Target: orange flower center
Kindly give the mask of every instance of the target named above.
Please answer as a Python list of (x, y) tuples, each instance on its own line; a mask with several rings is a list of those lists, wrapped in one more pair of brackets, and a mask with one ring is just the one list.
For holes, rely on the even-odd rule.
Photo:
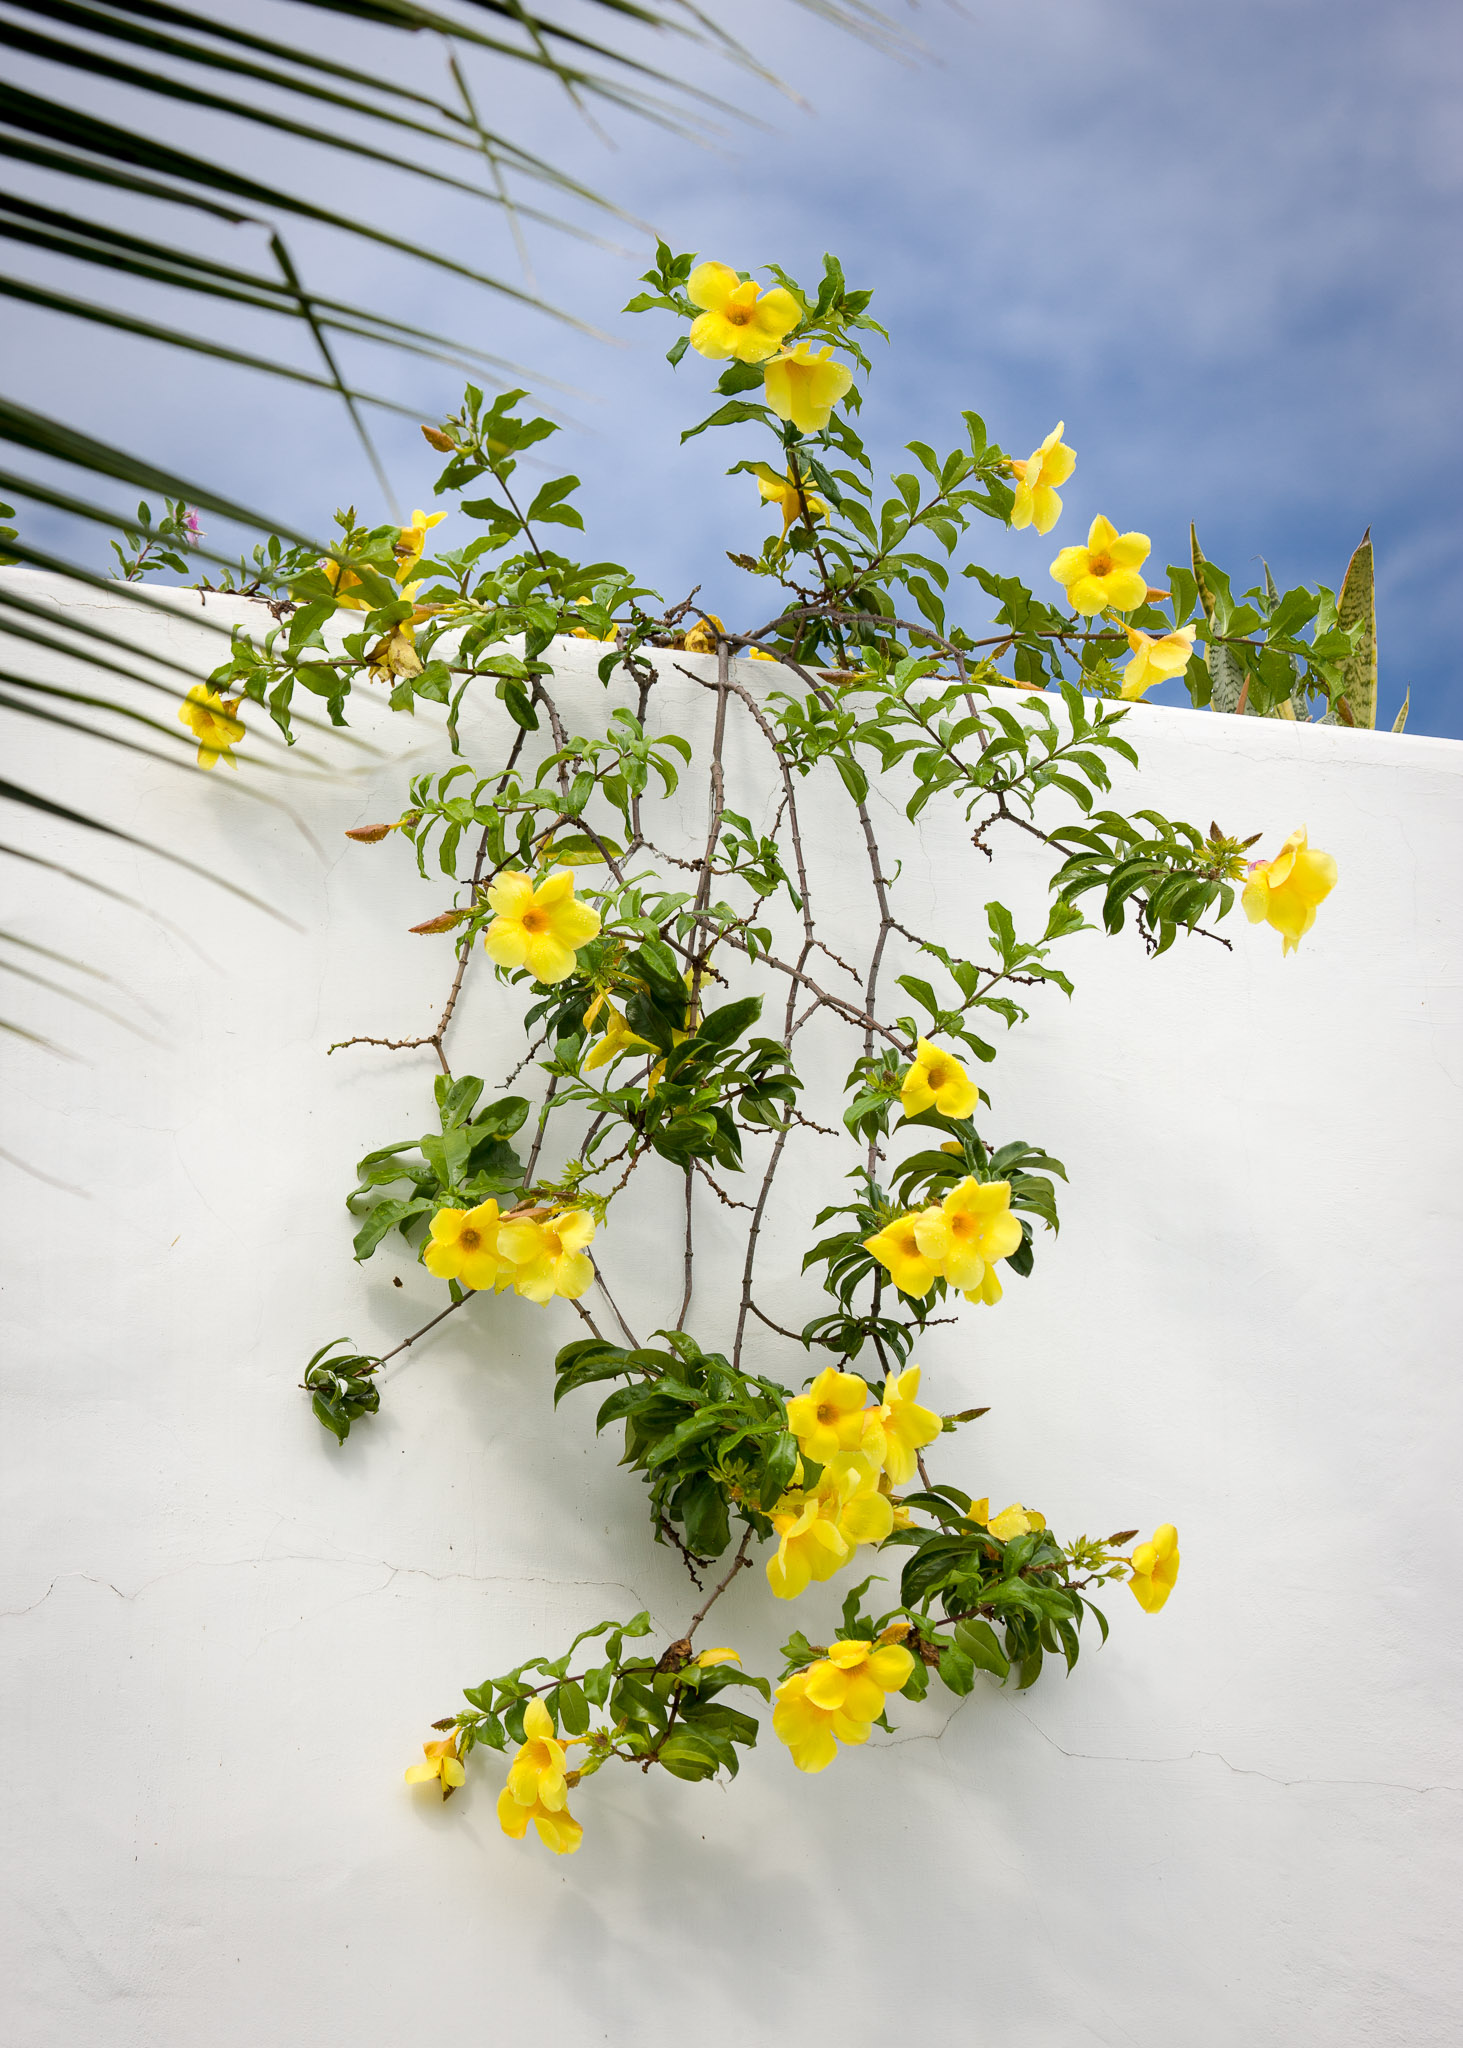
[(831, 1403), (824, 1403), (819, 1405), (816, 1412), (818, 1421), (828, 1426), (837, 1422), (838, 1412)]
[(548, 929), (548, 918), (546, 913), (538, 908), (531, 907), (524, 912), (520, 921), (524, 929), (532, 935)]
[(476, 1228), (464, 1228), (459, 1235), (459, 1245), (463, 1250), (472, 1251), (478, 1249), (481, 1243), (481, 1234)]
[(1113, 566), (1110, 556), (1105, 553), (1089, 554), (1088, 574), (1101, 577), (1111, 573)]

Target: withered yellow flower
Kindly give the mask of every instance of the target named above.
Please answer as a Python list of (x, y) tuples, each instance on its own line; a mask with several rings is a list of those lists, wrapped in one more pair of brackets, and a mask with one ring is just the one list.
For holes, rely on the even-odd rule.
[(1291, 832), (1275, 860), (1252, 863), (1241, 901), (1246, 915), (1252, 923), (1265, 921), (1284, 938), (1283, 956), (1297, 950), (1300, 939), (1314, 926), (1317, 907), (1334, 888), (1339, 871), (1334, 856), (1309, 848), (1305, 826)]
[(1056, 524), (1061, 512), (1061, 502), (1056, 487), (1067, 481), (1075, 467), (1075, 452), (1063, 443), (1064, 421), (1059, 423), (1027, 460), (1012, 459), (1009, 466), (1018, 480), (1010, 525), (1019, 529), (1032, 525), (1043, 536)]
[(1075, 611), (1092, 615), (1107, 609), (1130, 611), (1145, 603), (1148, 583), (1138, 571), (1152, 549), (1148, 536), (1134, 531), (1120, 535), (1110, 521), (1100, 515), (1091, 523), (1086, 546), (1069, 546), (1061, 550), (1049, 569), (1053, 579), (1063, 586)]
[(1130, 1560), (1132, 1575), (1129, 1582), (1135, 1597), (1146, 1612), (1155, 1613), (1163, 1607), (1176, 1581), (1181, 1563), (1175, 1525), (1161, 1525), (1150, 1541), (1135, 1547)]
[(439, 1782), (443, 1799), (465, 1782), (465, 1769), (459, 1758), (457, 1748), (458, 1737), (455, 1730), (452, 1735), (439, 1741), (425, 1743), (423, 1747), (425, 1759), (423, 1763), (409, 1767), (404, 1774), (407, 1783), (418, 1783)]
[(237, 764), (230, 750), (247, 736), (245, 725), (234, 715), (242, 697), (226, 698), (213, 691), (207, 684), (198, 683), (190, 688), (178, 714), (179, 719), (198, 739), (197, 763), (201, 769), (212, 770), (221, 758), (237, 772)]
[(979, 1090), (957, 1058), (921, 1038), (917, 1040), (915, 1060), (904, 1076), (901, 1088), (901, 1104), (906, 1115), (913, 1116), (933, 1108), (941, 1114), (957, 1119), (970, 1116), (979, 1099)]
[(1133, 628), (1128, 629), (1127, 635), (1132, 655), (1124, 669), (1121, 697), (1129, 701), (1141, 700), (1146, 690), (1163, 680), (1183, 673), (1192, 654), (1196, 625), (1189, 624), (1161, 637), (1153, 637)]
[(497, 914), (484, 933), (484, 948), (498, 965), (510, 968), (525, 967), (540, 983), (551, 984), (566, 978), (574, 969), (576, 951), (597, 937), (602, 923), (597, 912), (574, 899), (574, 875), (567, 870), (551, 874), (536, 885), (526, 873), (514, 870), (499, 875), (487, 891), (489, 903)]
[(779, 418), (797, 427), (803, 433), (818, 433), (827, 427), (833, 406), (846, 395), (853, 381), (851, 368), (833, 360), (827, 346), (815, 355), (805, 341), (768, 362), (764, 371), (764, 394), (769, 407)]
[(798, 325), (803, 314), (792, 294), (780, 286), (761, 293), (754, 281), (742, 282), (727, 265), (708, 261), (695, 266), (686, 284), (691, 302), (703, 310), (690, 329), (690, 345), (709, 360), (732, 358), (749, 363), (758, 363), (775, 354), (786, 335)]

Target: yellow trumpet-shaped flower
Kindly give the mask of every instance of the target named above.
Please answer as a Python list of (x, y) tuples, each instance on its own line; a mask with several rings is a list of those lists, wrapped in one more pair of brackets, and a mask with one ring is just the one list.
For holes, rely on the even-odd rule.
[(447, 518), (446, 512), (429, 513), (419, 508), (413, 511), (410, 524), (401, 528), (394, 549), (397, 565), (396, 573), (398, 581), (404, 584), (423, 556), (428, 532)]
[(915, 1116), (934, 1107), (940, 1114), (956, 1119), (969, 1117), (979, 1100), (979, 1090), (957, 1058), (920, 1037), (916, 1046), (916, 1058), (904, 1075), (901, 1090), (901, 1103), (906, 1116)]
[(834, 361), (827, 346), (815, 355), (805, 341), (767, 362), (764, 372), (764, 394), (768, 405), (778, 417), (806, 433), (818, 433), (827, 427), (833, 406), (846, 395), (854, 379), (850, 367)]
[(594, 1277), (594, 1265), (583, 1249), (595, 1236), (595, 1223), (588, 1210), (570, 1209), (541, 1220), (529, 1218), (502, 1223), (498, 1235), (498, 1252), (516, 1267), (512, 1285), (520, 1295), (541, 1305), (557, 1295), (575, 1300), (587, 1290)]
[(192, 686), (179, 710), (179, 719), (198, 741), (197, 762), (200, 768), (211, 771), (222, 758), (235, 772), (238, 766), (230, 750), (246, 737), (246, 727), (234, 714), (242, 698), (226, 698), (213, 691), (208, 685), (200, 683)]
[(741, 1666), (740, 1654), (728, 1647), (718, 1647), (704, 1650), (694, 1659), (699, 1668), (709, 1669), (728, 1662)]
[(841, 1639), (831, 1644), (827, 1657), (792, 1675), (777, 1691), (773, 1722), (774, 1732), (788, 1747), (796, 1767), (808, 1773), (820, 1772), (835, 1758), (838, 1741), (852, 1746), (866, 1741), (873, 1722), (884, 1712), (887, 1693), (902, 1689), (914, 1667), (913, 1655), (900, 1644)]
[(1067, 481), (1075, 469), (1076, 457), (1074, 451), (1063, 443), (1064, 422), (1060, 422), (1026, 461), (1012, 459), (1010, 468), (1018, 480), (1010, 523), (1014, 529), (1032, 525), (1043, 536), (1056, 524), (1061, 512), (1061, 502), (1056, 487)]
[[(768, 463), (760, 462), (754, 467), (762, 500), (778, 505), (782, 513), (784, 535), (795, 524), (807, 518), (809, 524), (826, 515), (828, 509), (825, 501), (801, 482), (790, 464), (785, 476), (780, 476)], [(752, 650), (754, 659), (759, 650)]]
[(1193, 651), (1196, 627), (1190, 624), (1162, 637), (1153, 637), (1129, 627), (1127, 635), (1132, 654), (1124, 669), (1121, 697), (1129, 701), (1141, 700), (1147, 690), (1159, 682), (1183, 672)]
[(1150, 1541), (1135, 1547), (1130, 1560), (1132, 1576), (1129, 1582), (1136, 1599), (1145, 1612), (1156, 1613), (1166, 1602), (1178, 1576), (1180, 1560), (1176, 1527), (1167, 1524), (1159, 1527)]
[(636, 1035), (621, 1012), (601, 997), (586, 1014), (586, 1023), (593, 1022), (601, 1001), (609, 1013), (602, 1035), (582, 1064), (583, 1071), (591, 1071), (611, 1063), (620, 1056), (637, 1051), (653, 1052), (655, 1048), (647, 1041)]
[[(982, 1292), (989, 1268), (1018, 1249), (1023, 1235), (1020, 1223), (1010, 1211), (1010, 1183), (1005, 1181), (980, 1183), (969, 1176), (946, 1196), (939, 1209), (926, 1209), (914, 1219), (914, 1234), (919, 1251), (936, 1266), (940, 1277), (973, 1298)], [(994, 1298), (1000, 1299), (999, 1283)]]
[(787, 1423), (802, 1453), (821, 1465), (828, 1465), (840, 1452), (858, 1449), (862, 1437), (868, 1389), (866, 1382), (856, 1374), (838, 1372), (831, 1364), (816, 1376), (806, 1393), (787, 1401)]
[(530, 1806), (520, 1805), (505, 1788), (497, 1801), (497, 1814), (502, 1831), (512, 1839), (523, 1840), (530, 1822), (534, 1825), (540, 1839), (554, 1854), (574, 1854), (582, 1842), (583, 1828), (566, 1807), (551, 1809), (538, 1802)]
[(870, 1462), (854, 1453), (841, 1453), (827, 1465), (813, 1493), (793, 1489), (779, 1501), (769, 1517), (779, 1538), (778, 1549), (766, 1567), (769, 1584), (776, 1598), (796, 1598), (812, 1580), (825, 1581), (850, 1560), (859, 1544), (882, 1541), (893, 1528), (893, 1509), (887, 1497), (879, 1493), (876, 1474)]
[(456, 1731), (452, 1735), (442, 1740), (423, 1744), (425, 1762), (409, 1767), (405, 1773), (405, 1779), (409, 1784), (439, 1782), (443, 1799), (465, 1782), (465, 1769), (458, 1755)]
[(917, 1402), (922, 1368), (912, 1365), (886, 1379), (882, 1402), (864, 1418), (863, 1446), (867, 1455), (877, 1455), (891, 1483), (906, 1484), (916, 1474), (919, 1452), (942, 1433), (942, 1417)]
[(431, 1218), (430, 1239), (423, 1252), (423, 1263), (436, 1277), (455, 1280), (467, 1290), (502, 1289), (512, 1282), (514, 1268), (499, 1248), (500, 1215), (498, 1202), (491, 1198), (468, 1212), (458, 1208), (441, 1208)]
[(582, 1839), (582, 1827), (567, 1810), (568, 1778), (565, 1747), (556, 1737), (553, 1722), (541, 1700), (531, 1700), (524, 1714), (525, 1740), (517, 1753), (496, 1807), (502, 1831), (513, 1839), (522, 1839), (531, 1820), (544, 1844), (558, 1854), (574, 1853)]
[(532, 1806), (536, 1801), (553, 1810), (562, 1809), (567, 1799), (566, 1749), (557, 1738), (552, 1718), (541, 1699), (533, 1698), (524, 1712), (524, 1740), (509, 1772), (507, 1789), (520, 1806)]
[(549, 985), (573, 973), (576, 952), (598, 935), (602, 923), (597, 912), (574, 898), (574, 875), (567, 870), (552, 874), (536, 884), (522, 871), (508, 871), (498, 876), (487, 891), (489, 903), (497, 915), (484, 934), (484, 948), (498, 965), (510, 968), (526, 967), (536, 980)]
[(1252, 923), (1264, 921), (1278, 931), (1284, 939), (1283, 956), (1293, 952), (1315, 921), (1316, 909), (1334, 887), (1339, 873), (1334, 856), (1309, 848), (1305, 826), (1291, 832), (1275, 860), (1252, 863), (1241, 900), (1246, 915)]
[(1045, 1518), (1039, 1511), (1026, 1509), (1021, 1503), (1014, 1503), (993, 1517), (990, 1513), (988, 1496), (972, 1503), (967, 1518), (972, 1523), (988, 1529), (989, 1533), (1002, 1542), (1009, 1542), (1018, 1536), (1044, 1530), (1047, 1526)]
[(1110, 521), (1100, 515), (1091, 524), (1086, 545), (1061, 549), (1049, 569), (1053, 579), (1064, 587), (1069, 602), (1078, 613), (1094, 614), (1107, 609), (1129, 612), (1145, 602), (1148, 583), (1138, 571), (1152, 549), (1147, 535), (1135, 532), (1120, 535)]
[(758, 363), (775, 354), (786, 336), (802, 319), (801, 310), (790, 292), (779, 286), (762, 293), (753, 281), (742, 282), (728, 266), (708, 261), (695, 266), (686, 284), (691, 302), (703, 310), (690, 329), (690, 344), (702, 355), (713, 360), (732, 358), (749, 363)]
[(896, 1287), (902, 1292), (918, 1298), (928, 1293), (939, 1273), (939, 1263), (927, 1256), (918, 1242), (917, 1226), (924, 1218), (940, 1216), (938, 1208), (909, 1214), (895, 1219), (882, 1230), (863, 1242), (863, 1248), (888, 1271)]

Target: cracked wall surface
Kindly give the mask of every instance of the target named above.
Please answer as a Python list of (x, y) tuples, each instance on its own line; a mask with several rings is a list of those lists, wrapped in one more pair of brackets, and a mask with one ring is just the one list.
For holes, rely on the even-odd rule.
[[(1298, 822), (1340, 862), (1341, 881), (1296, 959), (1243, 923), (1149, 963), (1132, 937), (1072, 942), (1073, 1001), (1052, 992), (983, 1072), (994, 1135), (1046, 1144), (1068, 1163), (1062, 1231), (1000, 1305), (930, 1333), (917, 1353), (939, 1406), (992, 1405), (941, 1466), (974, 1492), (1037, 1504), (1062, 1533), (1178, 1522), (1184, 1575), (1161, 1617), (1114, 1593), (1112, 1642), (1018, 1698), (985, 1681), (966, 1703), (898, 1710), (898, 1731), (804, 1780), (769, 1734), (730, 1788), (603, 1772), (579, 1796), (585, 1847), (563, 1860), (498, 1832), (494, 1759), (445, 1809), (408, 1793), (400, 1774), (463, 1686), (640, 1605), (674, 1631), (697, 1602), (583, 1399), (551, 1412), (548, 1357), (579, 1325), (516, 1300), (479, 1301), (392, 1365), (380, 1415), (337, 1450), (296, 1390), (304, 1359), (336, 1333), (383, 1351), (427, 1319), (440, 1292), (400, 1248), (353, 1267), (343, 1200), (358, 1155), (429, 1124), (429, 1058), (325, 1047), (356, 1032), (410, 1037), (436, 1014), (446, 952), (406, 931), (450, 900), (397, 845), (355, 848), (343, 829), (398, 813), (405, 774), (448, 760), (435, 713), (407, 722), (364, 705), (357, 754), (310, 734), (288, 776), (181, 773), (96, 744), (69, 753), (65, 788), (37, 734), (6, 772), (225, 874), (282, 913), (277, 920), (129, 847), (106, 848), (97, 875), (168, 922), (6, 866), (4, 926), (82, 957), (114, 980), (97, 998), (137, 1030), (17, 984), (6, 1013), (63, 1043), (72, 1064), (8, 1043), (5, 1148), (49, 1178), (0, 1169), (6, 1229), (0, 1703), (7, 1761), (0, 2039), (19, 2048), (429, 2048), (463, 2039), (643, 2048), (767, 2039), (831, 2025), (856, 2048), (913, 2027), (1025, 2048), (1453, 2048), (1463, 2019), (1454, 1927), (1463, 1818), (1457, 1571), (1463, 746), (1137, 707), (1130, 728), (1144, 759), (1118, 796), (1277, 843)], [(990, 870), (958, 817), (903, 825), (897, 781), (875, 786), (875, 818), (911, 894), (912, 919), (976, 947), (995, 892), (1031, 923), (1042, 888), (1024, 848)], [(679, 1178), (648, 1168), (636, 1216), (618, 1211), (599, 1248), (637, 1330), (673, 1317), (681, 1287)], [(765, 1232), (764, 1300), (793, 1326), (813, 1312), (800, 1255), (844, 1165), (808, 1143)], [(765, 1671), (789, 1628), (826, 1629), (846, 1579), (776, 1609), (750, 1573), (718, 1609), (717, 1635)], [(810, 785), (819, 917), (846, 958), (866, 950), (867, 871)], [(731, 1219), (706, 1197), (692, 1330), (719, 1343), (733, 1294)], [(481, 976), (465, 997), (453, 1065), (497, 1083), (519, 1056)], [(138, 644), (194, 657), (240, 608), (179, 593)], [(572, 726), (603, 707), (589, 649), (565, 645), (559, 675)], [(835, 1036), (812, 1046), (809, 1112), (825, 1120), (848, 1057)], [(119, 623), (118, 600), (28, 577), (65, 618)], [(62, 862), (98, 852), (43, 821), (25, 841)], [(731, 770), (770, 815), (755, 745), (740, 735)], [(803, 1355), (766, 1331), (759, 1366), (794, 1381)], [(682, 678), (683, 730), (699, 728), (705, 694)]]

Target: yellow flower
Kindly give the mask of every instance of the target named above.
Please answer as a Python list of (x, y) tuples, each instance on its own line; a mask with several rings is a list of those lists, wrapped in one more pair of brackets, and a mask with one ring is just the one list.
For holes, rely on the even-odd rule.
[(454, 1279), (467, 1290), (502, 1289), (512, 1282), (513, 1269), (499, 1248), (499, 1204), (493, 1198), (468, 1211), (456, 1208), (441, 1208), (431, 1217), (430, 1240), (423, 1251), (423, 1263), (437, 1278)]
[(916, 1364), (886, 1378), (882, 1403), (870, 1412), (863, 1441), (867, 1452), (876, 1446), (878, 1456), (891, 1482), (903, 1485), (916, 1474), (919, 1451), (942, 1433), (942, 1417), (917, 1402), (922, 1369)]
[(542, 1842), (555, 1854), (573, 1854), (583, 1839), (583, 1827), (566, 1808), (551, 1809), (538, 1802), (530, 1806), (520, 1805), (505, 1787), (497, 1802), (497, 1814), (502, 1831), (512, 1839), (522, 1840), (532, 1821)]
[(1133, 655), (1125, 667), (1121, 695), (1124, 700), (1141, 700), (1146, 690), (1163, 680), (1183, 672), (1192, 653), (1196, 627), (1192, 623), (1158, 639), (1130, 627), (1127, 635)]
[(1055, 487), (1067, 481), (1075, 467), (1075, 452), (1061, 441), (1065, 422), (1060, 422), (1028, 460), (1011, 460), (1010, 466), (1018, 481), (1010, 524), (1014, 529), (1034, 525), (1039, 534), (1044, 535), (1056, 524), (1061, 512), (1061, 500)]
[(841, 1451), (856, 1450), (862, 1437), (868, 1388), (864, 1380), (856, 1374), (838, 1372), (831, 1364), (819, 1373), (804, 1394), (787, 1401), (787, 1426), (797, 1439), (800, 1451), (820, 1465), (828, 1465)]
[(915, 1666), (912, 1654), (897, 1643), (877, 1644), (842, 1638), (831, 1645), (827, 1657), (792, 1675), (777, 1691), (773, 1722), (775, 1734), (788, 1746), (795, 1766), (808, 1773), (821, 1771), (835, 1758), (838, 1741), (855, 1746), (866, 1741), (872, 1724), (884, 1711), (887, 1692), (901, 1690)]
[(486, 951), (498, 965), (510, 968), (526, 967), (537, 981), (547, 984), (558, 982), (573, 972), (576, 952), (598, 935), (601, 921), (596, 911), (574, 899), (574, 876), (569, 870), (551, 874), (536, 885), (527, 874), (515, 870), (500, 874), (488, 889), (488, 902), (497, 914), (483, 936)]
[(1110, 521), (1100, 515), (1091, 523), (1086, 546), (1069, 546), (1061, 550), (1049, 569), (1053, 578), (1065, 588), (1068, 599), (1076, 612), (1094, 614), (1106, 609), (1129, 612), (1145, 602), (1148, 584), (1138, 570), (1152, 549), (1147, 535), (1135, 532), (1119, 535)]
[(1177, 1532), (1173, 1525), (1161, 1525), (1150, 1541), (1136, 1546), (1130, 1560), (1132, 1575), (1129, 1583), (1140, 1605), (1146, 1612), (1155, 1613), (1163, 1607), (1176, 1581), (1180, 1565)]
[(718, 1665), (729, 1662), (741, 1665), (740, 1655), (733, 1649), (726, 1647), (706, 1649), (698, 1655), (695, 1661), (698, 1667), (705, 1669), (713, 1668)]
[(567, 1776), (564, 1745), (556, 1739), (553, 1723), (542, 1701), (536, 1698), (529, 1703), (524, 1716), (525, 1741), (518, 1752), (496, 1807), (501, 1828), (513, 1839), (522, 1839), (531, 1820), (544, 1843), (557, 1854), (574, 1853), (582, 1839), (582, 1826), (567, 1812)]
[(222, 758), (234, 771), (238, 768), (230, 750), (244, 738), (246, 729), (242, 721), (233, 715), (242, 699), (222, 697), (201, 682), (191, 687), (178, 713), (179, 719), (199, 741), (197, 763), (203, 769), (212, 770)]
[(593, 1262), (582, 1250), (595, 1236), (595, 1224), (588, 1210), (570, 1209), (540, 1220), (530, 1218), (502, 1223), (498, 1235), (499, 1253), (514, 1264), (513, 1286), (521, 1296), (542, 1305), (557, 1295), (575, 1300), (587, 1290), (594, 1277)]
[(410, 677), (421, 673), (424, 665), (415, 647), (413, 628), (411, 622), (399, 622), (369, 650), (367, 655), (370, 681), (389, 682), (398, 677)]
[(990, 1516), (988, 1496), (972, 1503), (966, 1520), (985, 1528), (1002, 1543), (1009, 1542), (1021, 1535), (1044, 1530), (1047, 1526), (1045, 1518), (1039, 1511), (1025, 1509), (1021, 1503), (1014, 1503), (994, 1517)]
[[(760, 462), (754, 467), (762, 500), (778, 505), (782, 512), (784, 536), (789, 528), (803, 519), (805, 506), (809, 523), (828, 514), (826, 502), (802, 484), (790, 463), (785, 477), (780, 475), (767, 463)], [(753, 650), (753, 659), (758, 654)]]
[[(914, 1233), (919, 1251), (936, 1266), (940, 1277), (972, 1298), (982, 1293), (988, 1270), (995, 1262), (1009, 1257), (1020, 1245), (1023, 1233), (1019, 1222), (1010, 1211), (1010, 1183), (1004, 1181), (980, 1183), (969, 1176), (945, 1197), (940, 1209), (927, 1209), (914, 1219)], [(983, 1295), (985, 1299), (1000, 1299), (999, 1282), (993, 1296)]]
[(533, 1698), (525, 1710), (523, 1723), (525, 1739), (510, 1769), (506, 1788), (520, 1805), (532, 1806), (536, 1801), (553, 1810), (562, 1809), (567, 1799), (566, 1751), (557, 1739), (552, 1719), (541, 1699)]
[(917, 1041), (915, 1060), (904, 1076), (901, 1088), (901, 1103), (906, 1116), (914, 1116), (933, 1108), (943, 1115), (956, 1119), (969, 1117), (979, 1100), (979, 1090), (957, 1058), (920, 1037)]
[(918, 1298), (928, 1293), (939, 1273), (938, 1264), (924, 1253), (918, 1241), (916, 1226), (927, 1217), (939, 1218), (941, 1211), (935, 1209), (909, 1214), (894, 1220), (881, 1231), (863, 1243), (863, 1248), (890, 1273), (895, 1285), (902, 1292)]
[(440, 1741), (424, 1743), (423, 1748), (426, 1761), (408, 1768), (405, 1773), (406, 1783), (440, 1782), (443, 1800), (465, 1782), (465, 1770), (457, 1751), (457, 1735), (455, 1731), (452, 1735)]
[(637, 1050), (654, 1051), (654, 1046), (634, 1033), (624, 1016), (606, 999), (600, 998), (586, 1015), (586, 1023), (592, 1022), (600, 1000), (610, 1012), (603, 1033), (593, 1050), (582, 1062), (583, 1071), (590, 1071), (609, 1064), (620, 1056)]
[(769, 407), (780, 418), (796, 426), (803, 433), (817, 433), (827, 427), (833, 405), (846, 395), (853, 381), (851, 368), (833, 361), (828, 347), (813, 355), (806, 341), (769, 361), (764, 371), (764, 394)]
[(688, 278), (687, 290), (692, 302), (703, 310), (690, 329), (690, 344), (702, 355), (715, 361), (731, 357), (747, 363), (761, 362), (776, 352), (786, 335), (798, 325), (803, 314), (792, 294), (779, 286), (760, 294), (755, 282), (742, 282), (728, 266), (710, 261), (699, 264)]
[(405, 585), (409, 576), (423, 556), (428, 532), (447, 517), (446, 512), (428, 513), (420, 509), (414, 509), (410, 524), (401, 528), (393, 550), (397, 561), (396, 580)]
[(1334, 888), (1339, 870), (1333, 856), (1308, 847), (1306, 827), (1292, 831), (1274, 861), (1252, 863), (1241, 901), (1244, 910), (1251, 923), (1264, 921), (1283, 935), (1283, 956), (1293, 951), (1315, 922), (1316, 908)]
[(677, 643), (687, 651), (717, 653), (718, 636), (724, 632), (723, 622), (715, 615), (707, 615), (685, 634)]
[(881, 1542), (893, 1528), (893, 1512), (889, 1499), (878, 1492), (875, 1472), (866, 1459), (851, 1453), (842, 1453), (826, 1466), (814, 1493), (792, 1490), (779, 1501), (769, 1517), (780, 1540), (778, 1550), (766, 1566), (769, 1585), (776, 1598), (796, 1598), (812, 1580), (825, 1581), (851, 1559), (859, 1543)]

